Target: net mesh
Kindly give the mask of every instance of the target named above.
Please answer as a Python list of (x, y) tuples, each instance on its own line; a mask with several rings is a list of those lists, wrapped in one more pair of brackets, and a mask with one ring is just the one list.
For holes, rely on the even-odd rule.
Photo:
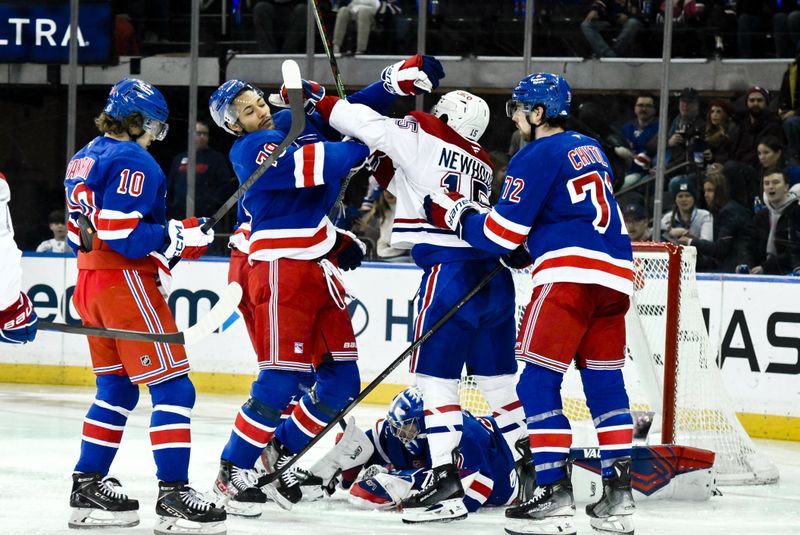
[[(718, 484), (756, 484), (777, 482), (778, 471), (771, 461), (758, 451), (734, 414), (716, 362), (716, 352), (712, 350), (698, 296), (695, 272), (695, 249), (690, 247), (670, 249), (658, 244), (643, 244), (634, 246), (634, 305), (626, 320), (628, 339), (624, 375), (635, 423), (635, 434), (652, 444), (661, 442), (663, 393), (665, 372), (665, 342), (677, 338), (677, 366), (675, 372), (674, 419), (674, 443), (708, 449), (716, 453), (715, 467)], [(585, 402), (579, 373), (572, 366), (565, 376), (562, 391), (564, 411), (572, 423), (576, 446), (596, 445), (590, 414)], [(667, 337), (667, 296), (670, 258), (681, 249), (677, 334)], [(492, 413), (472, 378), (464, 377), (460, 386), (461, 407), (476, 414)], [(514, 273), (518, 327), (532, 292), (531, 273), (522, 270)]]

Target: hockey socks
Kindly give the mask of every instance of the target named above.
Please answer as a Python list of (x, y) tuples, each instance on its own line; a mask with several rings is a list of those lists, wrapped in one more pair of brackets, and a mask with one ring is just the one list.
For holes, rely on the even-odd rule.
[(432, 464), (433, 468), (453, 462), (452, 453), (460, 444), (463, 428), (463, 417), (458, 395), (458, 379), (444, 379), (421, 374), (417, 374), (417, 384), (423, 392), (424, 421)]
[(611, 370), (584, 369), (580, 370), (588, 407), (591, 413), (598, 438), (600, 450), (602, 478), (609, 478), (616, 475), (613, 468), (615, 462), (622, 459), (629, 459), (632, 451), (632, 444), (633, 426), (629, 408), (629, 401), (624, 385), (622, 369)]
[(493, 376), (474, 376), (480, 390), (493, 412), (493, 416), (503, 437), (511, 452), (515, 461), (520, 458), (520, 454), (515, 447), (516, 442), (527, 436), (525, 425), (525, 413), (516, 392), (516, 385), (517, 379), (515, 374)]
[(83, 425), (80, 457), (75, 467), (75, 472), (107, 474), (119, 447), (128, 416), (138, 403), (139, 391), (137, 386), (132, 384), (127, 376), (109, 375), (100, 375), (96, 377), (97, 390), (96, 397), (85, 418)]
[(295, 453), (299, 451), (314, 437), (358, 394), (360, 387), (360, 377), (356, 363), (351, 360), (321, 364), (317, 369), (317, 382), (309, 392), (303, 395), (289, 418), (280, 425), (275, 434), (288, 451)]
[(572, 432), (569, 421), (563, 413), (560, 389), (564, 374), (527, 362), (517, 387), (517, 392), (524, 407), (532, 454), (536, 467), (536, 475), (537, 485), (542, 486), (552, 484), (564, 478), (566, 473), (566, 466), (572, 441)]
[(171, 482), (188, 480), (188, 467), (191, 449), (190, 414), (195, 402), (195, 388), (186, 374), (179, 377), (150, 387), (153, 406), (150, 427), (150, 438), (157, 470), (157, 476), (160, 481)]

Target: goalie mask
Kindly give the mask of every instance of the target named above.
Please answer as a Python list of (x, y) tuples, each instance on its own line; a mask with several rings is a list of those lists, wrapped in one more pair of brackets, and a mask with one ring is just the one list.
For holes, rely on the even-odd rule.
[(477, 142), (484, 132), (489, 122), (490, 114), (488, 104), (481, 98), (466, 91), (458, 90), (444, 94), (431, 110), (431, 114), (444, 121), (459, 134), (470, 141)]
[(424, 419), (422, 393), (419, 387), (413, 386), (405, 389), (394, 398), (390, 405), (386, 420), (390, 427), (390, 431), (407, 449), (413, 455), (419, 455), (423, 449), (419, 440), (425, 437), (424, 428)]

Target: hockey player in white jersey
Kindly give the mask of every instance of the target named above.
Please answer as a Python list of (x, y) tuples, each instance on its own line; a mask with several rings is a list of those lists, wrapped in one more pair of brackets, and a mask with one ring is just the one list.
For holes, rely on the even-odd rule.
[[(497, 265), (498, 259), (472, 248), (451, 231), (439, 229), (426, 222), (422, 203), (426, 193), (446, 187), (488, 207), (493, 169), (488, 154), (477, 144), (489, 121), (489, 108), (482, 99), (465, 91), (453, 91), (444, 95), (429, 113), (413, 112), (399, 119), (385, 117), (366, 107), (328, 96), (311, 95), (317, 110), (342, 134), (358, 138), (372, 150), (386, 155), (376, 176), (381, 184), (398, 198), (391, 242), (393, 247), (410, 249), (415, 263), (423, 269), (414, 335), (419, 338)], [(475, 377), (516, 460), (522, 456), (515, 446), (520, 439), (525, 453), (524, 416), (514, 388), (517, 366), (514, 360), (514, 289), (510, 273), (504, 270), (475, 296), (447, 323), (412, 354), (410, 367), (423, 394), (427, 435), (433, 470), (429, 482), (420, 493), (403, 501), (403, 521), (409, 523), (443, 521), (465, 518), (468, 512), (463, 502), (464, 492), (458, 474), (456, 459), (463, 427), (463, 420), (458, 395), (458, 380), (465, 364)], [(382, 76), (387, 87), (401, 94), (418, 94), (432, 90), (430, 86), (411, 77), (399, 77), (396, 70), (389, 66)]]
[(8, 204), (11, 198), (11, 194), (9, 186), (4, 175), (0, 172), (0, 342), (14, 344), (23, 344), (33, 341), (37, 333), (38, 320), (33, 305), (28, 297), (21, 289), (21, 281), (22, 271), (20, 263), (21, 254), (14, 240), (14, 233)]

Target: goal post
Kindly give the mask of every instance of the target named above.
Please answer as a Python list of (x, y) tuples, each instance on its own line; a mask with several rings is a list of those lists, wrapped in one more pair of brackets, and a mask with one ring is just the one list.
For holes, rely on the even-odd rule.
[[(777, 468), (769, 459), (758, 451), (736, 416), (717, 365), (717, 349), (711, 345), (698, 296), (695, 268), (696, 252), (694, 248), (664, 243), (634, 243), (634, 293), (626, 321), (627, 338), (625, 366), (623, 372), (634, 418), (635, 440), (649, 444), (678, 444), (711, 450), (716, 453), (715, 469), (718, 485), (773, 484), (779, 477)], [(573, 426), (575, 446), (594, 446), (596, 441), (579, 374), (572, 366), (565, 376), (562, 388), (563, 409)], [(462, 407), (476, 414), (488, 413), (489, 409), (470, 376), (463, 379), (460, 391)], [(518, 327), (533, 290), (530, 270), (514, 271)]]

